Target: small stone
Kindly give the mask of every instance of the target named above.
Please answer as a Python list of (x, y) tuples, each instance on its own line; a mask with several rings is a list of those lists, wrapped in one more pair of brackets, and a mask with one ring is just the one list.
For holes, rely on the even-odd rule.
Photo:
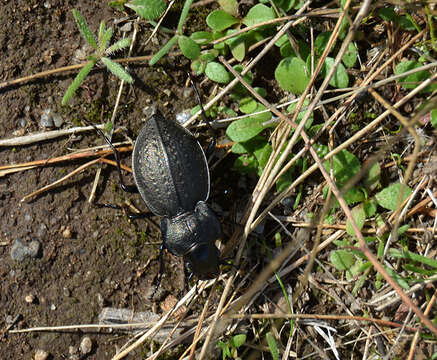
[(56, 305), (55, 304), (51, 304), (50, 309), (50, 310), (55, 311), (56, 309)]
[(23, 261), (27, 257), (35, 258), (40, 254), (41, 244), (36, 240), (32, 240), (28, 245), (22, 239), (18, 239), (13, 242), (10, 254), (12, 259), (19, 262)]
[(69, 346), (69, 359), (72, 360), (79, 360), (80, 358), (77, 348), (73, 346)]
[(35, 296), (36, 295), (30, 294), (26, 296), (25, 299), (26, 303), (30, 304), (34, 302), (35, 298)]
[(19, 121), (19, 123), (22, 128), (26, 127), (27, 123), (27, 122), (25, 118), (21, 118)]
[(47, 232), (47, 226), (43, 223), (41, 223), (37, 232), (36, 235), (39, 239), (43, 239), (46, 236)]
[(46, 109), (45, 111), (44, 109), (42, 116), (41, 114), (40, 122), (40, 126), (46, 128), (50, 128), (54, 126), (52, 114), (51, 109)]
[(186, 110), (182, 112), (176, 114), (176, 121), (182, 125), (190, 119), (191, 115), (191, 114), (190, 110)]
[(62, 126), (64, 122), (63, 118), (58, 114), (57, 113), (53, 113), (52, 118), (53, 116), (53, 122), (55, 127), (58, 128)]
[(66, 230), (63, 230), (62, 235), (64, 238), (69, 239), (72, 237), (71, 230), (69, 226), (64, 229)]
[(44, 350), (40, 349), (37, 349), (34, 356), (34, 360), (44, 360), (48, 359), (49, 355), (49, 353)]
[(142, 111), (144, 115), (148, 118), (155, 114), (157, 111), (157, 107), (153, 105), (149, 106), (145, 106)]
[(185, 88), (183, 92), (183, 97), (186, 99), (191, 98), (193, 95), (193, 89), (191, 88)]
[(165, 89), (164, 88), (163, 93), (169, 97), (171, 96), (171, 90), (169, 89)]
[(132, 29), (132, 23), (130, 22), (128, 22), (125, 24), (121, 27), (120, 26), (120, 31), (123, 32), (130, 32)]
[(81, 353), (85, 355), (90, 353), (92, 349), (92, 341), (89, 336), (85, 336), (81, 341), (80, 345), (80, 349)]

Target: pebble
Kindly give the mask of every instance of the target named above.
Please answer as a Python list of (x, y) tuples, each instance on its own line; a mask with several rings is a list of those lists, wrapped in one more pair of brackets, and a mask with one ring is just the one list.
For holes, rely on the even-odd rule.
[(43, 111), (43, 112), (40, 119), (40, 126), (46, 128), (50, 128), (54, 126), (53, 119), (51, 115), (51, 110), (49, 109), (47, 109)]
[(30, 294), (26, 296), (25, 299), (26, 303), (30, 304), (34, 302), (35, 298), (35, 296), (36, 295)]
[(49, 353), (44, 350), (40, 349), (37, 349), (34, 356), (34, 360), (44, 360), (48, 359), (49, 355)]
[(40, 126), (46, 128), (50, 128), (54, 127), (58, 128), (62, 126), (64, 122), (63, 118), (58, 114), (54, 112), (50, 109), (47, 109), (43, 111), (43, 112), (40, 119)]
[(90, 353), (92, 349), (92, 340), (87, 336), (86, 336), (82, 338), (80, 345), (80, 349), (81, 353), (85, 355)]
[(183, 125), (185, 123), (190, 119), (191, 115), (191, 111), (190, 110), (186, 110), (182, 112), (176, 114), (176, 121), (181, 124)]
[(62, 234), (63, 238), (68, 239), (70, 239), (72, 237), (71, 230), (69, 226), (67, 226), (62, 232)]
[(41, 223), (37, 232), (36, 235), (39, 239), (43, 239), (46, 235), (48, 230), (46, 225), (43, 223)]
[(67, 357), (71, 360), (78, 360), (80, 359), (77, 348), (73, 346), (69, 346), (69, 357)]
[(19, 262), (23, 261), (26, 257), (37, 258), (40, 252), (41, 246), (40, 242), (36, 240), (32, 240), (31, 242), (27, 244), (21, 239), (16, 239), (13, 244), (10, 253), (12, 259)]
[(127, 22), (127, 23), (120, 27), (120, 31), (123, 32), (130, 32), (132, 29), (132, 24), (131, 22)]

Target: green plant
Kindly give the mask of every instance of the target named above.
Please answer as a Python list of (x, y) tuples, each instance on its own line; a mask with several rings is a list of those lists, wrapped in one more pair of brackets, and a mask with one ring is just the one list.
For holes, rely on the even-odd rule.
[(101, 22), (98, 33), (97, 40), (91, 31), (82, 15), (74, 8), (72, 12), (79, 29), (83, 37), (90, 46), (94, 49), (94, 53), (88, 56), (88, 61), (80, 71), (67, 90), (62, 100), (62, 105), (65, 105), (74, 94), (89, 73), (99, 60), (115, 75), (126, 82), (132, 83), (133, 79), (129, 73), (119, 64), (109, 59), (107, 56), (117, 51), (128, 47), (130, 43), (131, 38), (125, 38), (118, 41), (110, 46), (108, 46), (113, 34), (113, 30), (110, 28), (105, 29), (105, 25), (104, 21)]
[(244, 334), (237, 334), (239, 335), (235, 335), (225, 342), (221, 341), (218, 341), (217, 345), (222, 351), (222, 359), (225, 360), (229, 358), (230, 359), (239, 359), (238, 354), (238, 348), (242, 346), (246, 341), (246, 335)]

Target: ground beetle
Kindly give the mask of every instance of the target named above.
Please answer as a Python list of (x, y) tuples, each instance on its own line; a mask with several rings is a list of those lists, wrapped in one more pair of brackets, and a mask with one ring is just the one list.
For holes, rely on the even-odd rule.
[[(103, 136), (114, 152), (117, 163), (121, 186), (126, 191), (131, 192), (138, 191), (152, 213), (162, 217), (161, 224), (161, 229), (163, 241), (160, 252), (160, 272), (157, 283), (158, 287), (163, 271), (162, 253), (165, 248), (174, 255), (184, 257), (188, 268), (193, 274), (203, 280), (217, 277), (219, 273), (220, 253), (215, 244), (215, 240), (221, 236), (221, 226), (216, 216), (205, 203), (209, 196), (210, 182), (208, 163), (204, 152), (198, 141), (190, 132), (175, 121), (169, 120), (158, 113), (147, 120), (136, 140), (132, 157), (132, 165), (136, 187), (125, 185), (122, 178), (118, 153), (110, 141), (100, 130), (96, 129)], [(202, 110), (202, 115), (209, 128), (212, 129), (204, 114), (197, 89), (192, 82), (194, 89)], [(207, 151), (213, 148), (215, 141), (214, 137)]]

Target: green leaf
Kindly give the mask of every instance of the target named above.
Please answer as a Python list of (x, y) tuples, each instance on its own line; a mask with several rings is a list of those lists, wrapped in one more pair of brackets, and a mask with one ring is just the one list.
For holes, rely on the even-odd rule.
[[(400, 16), (397, 22), (401, 28), (408, 31), (412, 31), (416, 29), (415, 25), (411, 19), (409, 17), (405, 16)], [(420, 29), (419, 30), (420, 32)]]
[[(345, 68), (340, 62), (337, 67), (336, 71), (330, 81), (329, 84), (337, 88), (345, 88), (348, 86), (349, 82), (349, 78)], [(334, 63), (334, 59), (330, 57), (327, 57), (323, 68), (322, 73), (323, 76), (327, 76)]]
[(210, 62), (216, 58), (219, 54), (218, 50), (214, 49), (210, 49), (208, 52), (201, 54), (199, 59), (204, 62), (206, 63)]
[[(269, 112), (264, 113), (245, 118), (232, 122), (228, 127), (226, 131), (227, 136), (232, 140), (236, 142), (243, 142), (248, 140), (254, 137), (258, 134), (265, 129), (275, 125), (262, 125), (271, 118), (272, 114)], [(260, 111), (265, 109), (264, 105), (258, 104), (256, 111)]]
[(254, 155), (250, 155), (244, 154), (237, 158), (234, 163), (233, 168), (235, 170), (241, 173), (256, 173), (258, 168), (258, 163)]
[[(307, 120), (307, 121), (304, 128), (306, 130), (310, 128), (313, 122), (314, 118), (313, 113), (311, 113), (311, 114)], [(297, 123), (299, 124), (304, 116), (307, 112), (307, 110), (302, 110), (304, 111), (300, 111), (298, 116), (296, 120)], [(294, 110), (297, 104), (298, 103), (291, 103), (287, 108), (287, 113), (292, 113)], [(305, 99), (303, 105), (303, 107), (305, 107), (309, 105), (309, 99)]]
[(280, 8), (281, 8), (286, 12), (287, 12), (293, 8), (294, 5), (295, 7), (296, 0), (274, 0), (273, 2)]
[(279, 360), (279, 353), (277, 344), (275, 339), (272, 333), (270, 332), (269, 331), (266, 335), (266, 339), (269, 347), (270, 352), (272, 356), (273, 360)]
[(246, 335), (244, 334), (240, 334), (233, 336), (232, 339), (233, 346), (236, 348), (238, 348), (243, 345), (246, 341)]
[(213, 37), (211, 32), (203, 31), (197, 31), (199, 32), (195, 32), (190, 35), (190, 38), (198, 44), (200, 45), (204, 45), (209, 43), (211, 42)]
[(130, 44), (131, 38), (129, 37), (127, 38), (125, 38), (118, 41), (109, 47), (105, 50), (105, 54), (109, 55), (117, 51), (125, 48), (129, 46)]
[[(378, 204), (386, 209), (394, 211), (400, 206), (400, 204), (408, 198), (412, 191), (409, 187), (400, 183), (396, 183), (384, 189), (375, 195), (375, 198)], [(398, 203), (398, 200), (402, 188), (402, 197)]]
[(265, 5), (261, 4), (257, 4), (251, 8), (243, 20), (243, 24), (244, 24), (249, 27), (257, 24), (263, 22), (274, 19), (276, 17), (274, 11), (269, 7)]
[(375, 201), (373, 200), (368, 200), (364, 202), (363, 203), (363, 207), (365, 214), (366, 218), (372, 217), (376, 212), (377, 208), (377, 205)]
[(237, 19), (223, 10), (215, 10), (209, 14), (206, 19), (206, 22), (208, 26), (214, 30), (219, 31), (225, 30), (226, 29), (237, 23), (238, 23), (238, 19)]
[(185, 0), (183, 8), (178, 22), (177, 29), (178, 34), (182, 35), (182, 29), (187, 17), (193, 0)]
[(205, 72), (206, 76), (211, 80), (218, 83), (222, 83), (224, 84), (229, 83), (231, 77), (230, 75), (222, 64), (215, 62), (209, 62), (206, 67)]
[(307, 73), (306, 63), (302, 60), (296, 57), (287, 57), (280, 62), (275, 71), (275, 77), (278, 82), (280, 87), (285, 90), (289, 91), (295, 94), (302, 94), (309, 82), (310, 78)]
[(200, 54), (200, 47), (195, 41), (190, 38), (186, 36), (183, 35), (178, 37), (178, 44), (184, 56), (191, 60), (194, 60), (198, 58)]
[[(297, 39), (298, 53), (299, 51), (300, 56), (302, 59), (306, 59), (310, 53), (311, 52), (310, 48), (306, 42), (300, 39)], [(290, 43), (287, 37), (287, 41), (282, 44), (280, 48), (280, 52), (283, 57), (291, 57), (289, 56), (295, 57), (297, 56)]]
[(206, 63), (203, 62), (198, 59), (191, 62), (191, 70), (197, 75), (203, 74), (205, 70), (206, 66)]
[[(232, 54), (236, 60), (240, 62), (244, 59), (246, 51), (246, 46), (245, 42), (246, 36), (245, 34), (242, 34), (227, 40), (225, 42), (230, 48)], [(238, 30), (236, 30), (231, 29), (227, 31), (226, 35), (230, 35)]]
[(239, 108), (243, 113), (248, 114), (255, 112), (257, 105), (258, 104), (256, 100), (251, 97), (246, 97), (241, 100), (239, 106), (240, 104)]
[(314, 43), (315, 54), (318, 56), (321, 56), (325, 49), (328, 44), (329, 40), (332, 35), (332, 31), (326, 31), (328, 32), (323, 32), (318, 35), (315, 40)]
[(226, 12), (236, 17), (238, 16), (238, 4), (237, 0), (218, 0), (218, 2), (221, 8)]
[(272, 152), (272, 147), (269, 143), (265, 143), (264, 147), (258, 149), (254, 151), (254, 154), (258, 162), (259, 167), (261, 171), (260, 172), (264, 169), (269, 159)]
[(410, 290), (408, 289), (410, 288), (407, 282), (401, 275), (397, 273), (392, 269), (386, 266), (384, 266), (385, 269), (388, 273), (400, 286), (406, 290)]
[[(342, 150), (342, 151), (335, 155), (332, 159), (333, 173), (336, 179), (336, 183), (341, 187), (347, 183), (350, 179), (360, 171), (360, 163), (357, 157), (353, 154), (346, 150)], [(326, 170), (330, 173), (330, 160), (326, 160), (323, 164)]]
[(105, 50), (109, 43), (112, 37), (113, 33), (113, 32), (112, 28), (109, 28), (105, 30), (100, 43), (99, 42), (99, 47), (101, 50)]
[(330, 260), (334, 267), (338, 270), (342, 271), (347, 270), (351, 268), (355, 262), (355, 258), (354, 256), (350, 251), (346, 250), (336, 250), (330, 253)]
[(166, 3), (161, 0), (134, 0), (124, 5), (129, 8), (130, 8), (136, 12), (139, 16), (147, 20), (154, 20), (160, 17), (164, 12), (166, 8)]
[(398, 17), (397, 13), (396, 13), (392, 7), (388, 7), (386, 8), (382, 8), (378, 10), (378, 14), (383, 20), (388, 21), (396, 21)]
[(252, 153), (258, 149), (264, 147), (268, 142), (265, 136), (258, 135), (245, 142), (237, 142), (232, 146), (231, 151), (236, 154)]
[(99, 28), (97, 41), (98, 41), (99, 44), (102, 44), (103, 38), (105, 31), (105, 22), (103, 21), (101, 21)]
[(436, 129), (437, 129), (437, 109), (433, 109), (432, 111), (431, 109), (430, 117), (430, 121), (432, 126)]
[(349, 43), (348, 47), (342, 59), (342, 61), (346, 67), (350, 68), (354, 66), (357, 60), (358, 56), (358, 51), (354, 43), (350, 42), (352, 43)]
[(119, 64), (115, 62), (114, 62), (108, 58), (102, 56), (101, 60), (104, 64), (111, 72), (122, 80), (123, 80), (129, 83), (133, 83), (133, 79), (129, 73)]
[(378, 162), (374, 162), (372, 166), (368, 169), (368, 171), (363, 178), (363, 183), (367, 190), (372, 191), (376, 189), (380, 184), (380, 180), (381, 170), (380, 166)]
[(417, 254), (406, 249), (402, 251), (399, 250), (394, 248), (390, 248), (389, 250), (389, 254), (394, 257), (409, 260), (411, 260), (415, 262), (419, 262), (423, 264), (437, 269), (437, 260), (424, 256)]
[(94, 35), (89, 28), (85, 20), (78, 10), (74, 9), (73, 8), (72, 12), (79, 29), (82, 35), (86, 41), (93, 49), (97, 50), (97, 44)]
[[(359, 230), (361, 230), (364, 225), (365, 219), (366, 219), (366, 215), (362, 204), (360, 204), (356, 206), (351, 210), (353, 218)], [(346, 222), (346, 230), (348, 234), (354, 236), (355, 234), (350, 221), (349, 218)]]
[(163, 56), (167, 54), (177, 41), (179, 36), (175, 35), (159, 50), (149, 62), (149, 65), (152, 66), (158, 62)]
[[(413, 89), (417, 87), (420, 83), (428, 79), (431, 75), (429, 71), (423, 70), (416, 73), (407, 76), (401, 80), (398, 80), (401, 85), (404, 89)], [(422, 64), (414, 60), (408, 60), (400, 62), (395, 69), (395, 74), (398, 75), (410, 70), (418, 68), (422, 66)], [(433, 91), (437, 88), (437, 84), (434, 83), (422, 90), (422, 92), (429, 92)]]
[(87, 63), (80, 71), (75, 78), (72, 83), (68, 88), (62, 100), (61, 105), (65, 105), (74, 94), (76, 92), (80, 85), (89, 73), (95, 64), (97, 62), (93, 60)]
[[(244, 87), (244, 85), (239, 82), (233, 87), (231, 96), (236, 96), (237, 99), (247, 95), (248, 94), (248, 90)], [(252, 71), (248, 71), (243, 77), (243, 78), (248, 84), (252, 84), (253, 80), (253, 75)], [(243, 66), (239, 64), (238, 64), (234, 66), (233, 67), (234, 70), (241, 74), (243, 70)], [(231, 78), (234, 78), (233, 74)]]

